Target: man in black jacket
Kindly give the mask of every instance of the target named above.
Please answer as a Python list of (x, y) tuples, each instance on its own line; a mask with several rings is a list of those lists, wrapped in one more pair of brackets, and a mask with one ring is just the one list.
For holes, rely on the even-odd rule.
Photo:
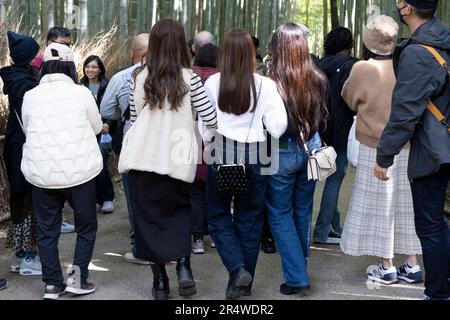
[(349, 135), (354, 119), (354, 113), (348, 106), (342, 98), (341, 93), (344, 85), (349, 76), (352, 69), (357, 60), (351, 56), (352, 51), (354, 44), (353, 36), (350, 30), (343, 27), (339, 27), (332, 30), (327, 36), (325, 40), (325, 57), (321, 59), (318, 65), (326, 74), (329, 80), (329, 101), (327, 104), (329, 115), (326, 132), (322, 133), (322, 138), (327, 145), (334, 147), (338, 155), (337, 162), (337, 172), (327, 179), (322, 198), (320, 211), (316, 224), (314, 234), (314, 242), (318, 244), (330, 244), (339, 245), (341, 236), (342, 228), (340, 222), (340, 214), (338, 208), (339, 193), (345, 176), (348, 163), (347, 153), (348, 139)]
[(379, 144), (375, 174), (381, 180), (385, 181), (389, 180), (388, 168), (392, 166), (395, 156), (399, 154), (402, 147), (411, 141), (411, 148), (408, 174), (410, 178), (414, 203), (416, 230), (422, 244), (426, 277), (424, 300), (436, 299), (445, 300), (449, 298), (450, 255), (450, 229), (444, 214), (445, 197), (450, 176), (450, 132), (444, 120), (442, 124), (427, 108), (432, 101), (448, 120), (450, 113), (450, 101), (449, 72), (423, 45), (433, 47), (450, 64), (450, 30), (434, 16), (439, 0), (398, 0), (398, 8), (402, 21), (407, 24), (412, 34), (411, 38), (400, 43), (394, 55), (394, 63), (397, 79), (397, 83), (394, 91), (391, 117)]

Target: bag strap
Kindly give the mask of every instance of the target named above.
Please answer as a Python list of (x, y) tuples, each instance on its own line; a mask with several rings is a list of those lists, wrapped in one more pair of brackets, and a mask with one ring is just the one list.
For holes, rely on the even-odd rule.
[(20, 126), (24, 134), (25, 134), (25, 129), (23, 124), (16, 110), (14, 108), (14, 111), (15, 113)]
[[(441, 124), (445, 126), (449, 132), (450, 134), (450, 126), (446, 122), (446, 118), (438, 108), (432, 101), (430, 101), (427, 107), (427, 108)], [(419, 45), (429, 51), (444, 69), (448, 71), (450, 75), (450, 70), (448, 65), (444, 58), (442, 57), (436, 49), (430, 46), (424, 45)]]
[[(256, 108), (255, 111), (253, 113), (251, 122), (246, 139), (245, 145), (246, 144), (247, 144), (250, 136), (251, 130), (252, 129), (256, 113)], [(262, 85), (263, 79), (261, 79), (260, 87), (256, 102), (256, 107), (259, 102), (260, 97), (262, 90)], [(245, 156), (245, 147), (244, 150), (242, 154), (240, 159), (239, 164), (242, 164), (244, 156)], [(221, 155), (220, 157), (220, 152), (218, 152), (218, 154), (220, 162), (223, 162)]]
[(435, 48), (430, 46), (424, 45), (419, 45), (422, 47), (428, 50), (435, 58), (444, 69), (448, 70), (448, 65), (446, 61), (439, 53)]

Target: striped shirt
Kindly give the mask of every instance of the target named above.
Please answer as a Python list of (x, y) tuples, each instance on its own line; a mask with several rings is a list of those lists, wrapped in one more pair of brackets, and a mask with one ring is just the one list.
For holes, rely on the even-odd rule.
[[(192, 108), (196, 111), (206, 126), (209, 128), (217, 129), (217, 117), (215, 109), (213, 105), (210, 101), (206, 93), (204, 88), (200, 77), (194, 73), (191, 79), (190, 89), (191, 103)], [(134, 97), (134, 82), (133, 80), (130, 98), (131, 125), (132, 123), (132, 126), (137, 119), (138, 115), (136, 109)]]

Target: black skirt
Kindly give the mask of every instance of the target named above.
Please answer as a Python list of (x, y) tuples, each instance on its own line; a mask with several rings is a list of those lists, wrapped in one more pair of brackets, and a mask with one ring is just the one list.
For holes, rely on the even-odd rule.
[(159, 264), (163, 264), (178, 260), (180, 258), (190, 256), (191, 248), (191, 201), (190, 194), (192, 185), (172, 178), (168, 176), (163, 176), (158, 174), (138, 171), (131, 171), (129, 175), (130, 197), (134, 218), (134, 231), (136, 239), (137, 258), (149, 261)]

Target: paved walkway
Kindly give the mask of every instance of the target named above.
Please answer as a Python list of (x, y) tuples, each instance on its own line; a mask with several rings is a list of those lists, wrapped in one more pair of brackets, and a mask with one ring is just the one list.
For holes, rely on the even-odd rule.
[[(279, 286), (283, 282), (279, 255), (260, 254), (252, 299), (263, 300), (292, 300), (299, 299), (322, 300), (378, 300), (382, 299), (395, 300), (416, 300), (423, 292), (423, 285), (410, 286), (403, 283), (387, 287), (383, 286), (376, 288), (367, 284), (365, 276), (367, 267), (379, 263), (376, 258), (357, 258), (344, 255), (338, 246), (313, 246), (310, 267), (312, 291), (308, 297), (302, 298), (298, 296), (286, 297), (279, 294)], [(128, 232), (129, 228), (123, 192), (119, 189), (116, 210), (111, 216), (99, 215), (98, 239), (91, 267), (90, 280), (97, 285), (97, 293), (80, 299), (95, 300), (146, 300), (151, 299), (152, 274), (149, 266), (139, 266), (128, 264), (121, 256), (129, 250)], [(209, 249), (206, 255), (192, 257), (192, 265), (198, 288), (197, 300), (223, 300), (228, 278), (226, 272), (215, 249)], [(7, 273), (9, 269), (10, 255), (3, 249), (5, 233), (0, 233), (0, 276), (9, 278), (9, 289), (0, 292), (0, 300), (40, 300), (43, 293), (43, 284), (40, 277), (24, 277)], [(60, 243), (60, 257), (65, 266), (71, 263), (74, 249), (74, 235), (62, 235)], [(354, 170), (350, 170), (342, 191), (341, 204), (342, 212), (346, 212), (351, 192), (354, 175)], [(169, 271), (172, 287), (172, 298), (178, 300), (175, 267), (170, 265)], [(322, 189), (321, 185), (317, 188), (314, 221), (316, 217)], [(396, 263), (401, 264), (403, 257), (398, 257)], [(67, 220), (72, 221), (69, 215)]]

